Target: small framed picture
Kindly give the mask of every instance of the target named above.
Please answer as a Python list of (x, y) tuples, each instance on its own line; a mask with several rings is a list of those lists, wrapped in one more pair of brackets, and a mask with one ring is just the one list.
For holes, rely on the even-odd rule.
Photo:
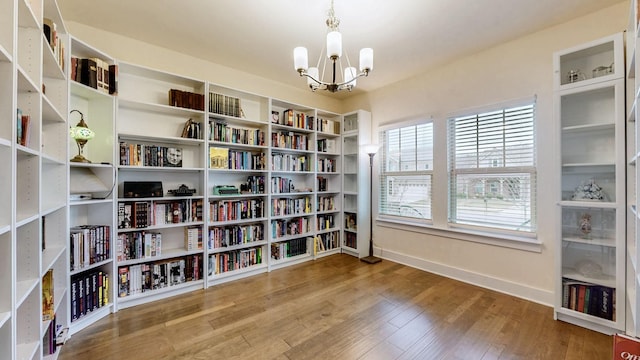
[(280, 115), (278, 111), (272, 111), (271, 114), (271, 122), (274, 124), (278, 124), (280, 119)]

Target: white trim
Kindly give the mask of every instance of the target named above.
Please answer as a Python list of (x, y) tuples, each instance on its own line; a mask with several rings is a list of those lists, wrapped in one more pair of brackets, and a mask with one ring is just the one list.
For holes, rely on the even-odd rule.
[(554, 297), (554, 292), (550, 290), (541, 289), (528, 286), (518, 283), (485, 275), (439, 263), (429, 261), (412, 256), (378, 248), (374, 248), (374, 255), (384, 259), (405, 265), (470, 284), (527, 300), (544, 305), (549, 307), (553, 307)]
[[(517, 98), (500, 102), (474, 107), (459, 110), (450, 112), (443, 117), (448, 120), (460, 117), (464, 117), (472, 115), (479, 114), (496, 111), (506, 108), (523, 106), (531, 104), (531, 103), (536, 104), (537, 100), (537, 96), (535, 93), (534, 95), (521, 98)], [(536, 109), (534, 105), (534, 114)]]
[(535, 237), (531, 237), (500, 233), (477, 231), (459, 228), (440, 228), (432, 225), (410, 221), (405, 221), (392, 219), (380, 216), (376, 220), (376, 225), (400, 230), (426, 234), (433, 235), (459, 240), (468, 241), (490, 245), (497, 246), (538, 253), (542, 253), (542, 242)]
[(378, 136), (385, 131), (406, 127), (419, 125), (431, 123), (434, 123), (434, 119), (433, 116), (426, 116), (426, 114), (423, 118), (419, 116), (403, 119), (389, 121), (383, 123), (379, 125), (377, 129), (378, 132)]

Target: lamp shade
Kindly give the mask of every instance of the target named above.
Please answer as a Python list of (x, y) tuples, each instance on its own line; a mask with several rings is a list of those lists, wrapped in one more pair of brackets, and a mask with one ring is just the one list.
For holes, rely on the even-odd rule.
[(73, 139), (78, 140), (89, 140), (95, 137), (95, 132), (90, 129), (86, 127), (77, 126), (75, 127), (71, 127), (70, 130), (70, 135)]
[(327, 34), (327, 55), (329, 58), (336, 57), (338, 58), (342, 56), (342, 37), (340, 32), (336, 31), (332, 31)]
[(371, 48), (364, 48), (360, 50), (360, 71), (369, 71), (373, 69), (373, 49)]
[(380, 145), (378, 144), (366, 144), (361, 146), (361, 149), (364, 153), (369, 154), (376, 154), (380, 147)]
[(308, 53), (306, 48), (304, 47), (295, 47), (294, 50), (293, 54), (294, 58), (294, 67), (296, 71), (305, 70), (307, 70), (308, 66)]
[(318, 79), (319, 73), (319, 71), (317, 67), (309, 67), (307, 73), (310, 77), (307, 77), (307, 84), (310, 86), (317, 86), (317, 82), (312, 79)]
[(347, 67), (344, 71), (344, 80), (347, 85), (355, 87), (356, 85), (356, 75), (357, 75), (355, 67)]

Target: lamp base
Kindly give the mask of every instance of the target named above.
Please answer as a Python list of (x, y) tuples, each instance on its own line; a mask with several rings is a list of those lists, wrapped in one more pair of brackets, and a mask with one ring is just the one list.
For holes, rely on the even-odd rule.
[(89, 163), (91, 163), (91, 161), (87, 159), (83, 156), (79, 154), (74, 157), (75, 158), (70, 159), (71, 162)]
[(369, 264), (374, 264), (382, 261), (383, 260), (374, 256), (368, 256), (366, 257), (360, 259), (360, 260)]

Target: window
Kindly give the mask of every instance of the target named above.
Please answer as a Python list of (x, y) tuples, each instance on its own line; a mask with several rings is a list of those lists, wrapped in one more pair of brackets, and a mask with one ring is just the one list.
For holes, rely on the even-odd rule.
[(431, 219), (431, 191), (433, 160), (433, 124), (431, 122), (410, 125), (402, 124), (380, 131), (380, 145), (382, 143), (380, 181), (380, 204), (379, 209), (380, 215), (385, 215), (415, 219)]
[(525, 105), (448, 119), (449, 194), (449, 223), (518, 231), (532, 233), (536, 232), (536, 187), (535, 130), (534, 123), (535, 107), (533, 103)]

